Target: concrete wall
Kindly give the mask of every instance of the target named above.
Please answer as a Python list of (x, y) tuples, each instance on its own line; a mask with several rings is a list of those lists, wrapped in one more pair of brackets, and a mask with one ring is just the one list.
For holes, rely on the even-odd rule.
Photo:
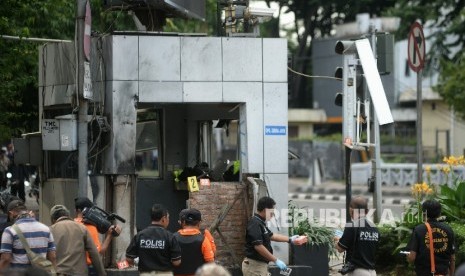
[[(463, 120), (459, 120), (459, 118), (454, 117), (448, 105), (442, 101), (427, 101), (423, 103), (422, 121), (423, 120), (423, 147), (436, 148), (436, 134), (438, 131), (438, 139), (437, 143), (439, 154), (443, 153), (439, 158), (446, 155), (447, 151), (452, 155), (460, 156), (464, 154), (465, 147), (465, 143), (463, 138), (465, 134), (465, 124)], [(446, 131), (449, 131), (450, 139), (450, 144), (447, 140)], [(448, 144), (450, 148), (447, 148)]]
[[(242, 172), (259, 173), (269, 172), (274, 173), (287, 173), (287, 165), (285, 156), (287, 151), (287, 134), (269, 138), (264, 134), (266, 125), (287, 127), (287, 45), (285, 39), (234, 38), (179, 37), (115, 35), (107, 38), (111, 57), (107, 63), (106, 78), (114, 83), (107, 86), (107, 95), (113, 94), (113, 98), (118, 100), (114, 92), (129, 95), (123, 99), (126, 106), (132, 99), (130, 95), (139, 102), (150, 103), (239, 103), (242, 116), (240, 122), (241, 136), (241, 158)], [(119, 157), (118, 139), (124, 139), (125, 133), (130, 134), (130, 130), (125, 131), (122, 124), (132, 122), (131, 117), (121, 122), (115, 119), (112, 128), (124, 131), (116, 135), (107, 152), (107, 157)], [(122, 158), (109, 166), (113, 173), (118, 173), (120, 164), (127, 161)], [(116, 109), (119, 105), (110, 101), (110, 112), (117, 114)], [(274, 141), (273, 149), (266, 149), (265, 140)], [(119, 82), (123, 82), (126, 89), (119, 89)], [(274, 160), (265, 166), (264, 162), (270, 159)]]
[[(115, 35), (107, 38), (111, 50), (106, 77), (114, 83), (122, 82), (127, 83), (128, 89), (124, 92), (107, 85), (107, 95), (117, 92), (127, 94), (123, 104), (131, 105), (131, 99), (136, 99), (140, 103), (148, 104), (152, 103), (166, 109), (164, 116), (164, 130), (167, 135), (164, 139), (165, 163), (163, 178), (138, 183), (137, 196), (152, 195), (137, 202), (136, 210), (138, 228), (147, 224), (146, 212), (148, 206), (154, 202), (167, 202), (173, 213), (184, 207), (182, 192), (163, 191), (163, 189), (172, 189), (173, 181), (171, 172), (173, 168), (187, 166), (195, 154), (191, 148), (196, 145), (194, 138), (188, 134), (196, 133), (195, 120), (211, 120), (220, 118), (220, 113), (211, 113), (208, 108), (191, 112), (198, 105), (229, 106), (229, 110), (238, 105), (239, 117), (239, 134), (241, 173), (258, 173), (269, 184), (270, 194), (275, 197), (277, 208), (287, 208), (287, 182), (288, 176), (287, 153), (287, 42), (283, 39), (241, 38), (134, 36)], [(287, 260), (287, 245), (277, 245), (276, 250), (278, 257)], [(108, 150), (107, 157), (119, 156), (117, 144), (113, 142)], [(118, 159), (111, 167), (114, 173), (119, 173), (120, 163), (125, 163), (124, 159)], [(278, 134), (266, 131), (276, 127), (286, 131)], [(131, 131), (113, 138), (118, 141)], [(287, 228), (280, 228), (279, 232), (287, 235)], [(113, 129), (125, 130), (115, 123)], [(117, 115), (117, 109), (113, 108), (113, 116)], [(177, 132), (184, 126), (186, 132)], [(129, 119), (123, 122), (133, 121)]]
[(313, 172), (312, 162), (318, 164), (315, 169), (319, 169), (316, 176), (320, 175), (324, 179), (330, 179), (339, 180), (344, 178), (344, 154), (342, 144), (337, 142), (307, 141), (302, 140), (300, 141), (291, 141), (289, 143), (289, 149), (300, 157), (300, 159), (289, 160), (289, 177), (307, 177), (311, 180)]

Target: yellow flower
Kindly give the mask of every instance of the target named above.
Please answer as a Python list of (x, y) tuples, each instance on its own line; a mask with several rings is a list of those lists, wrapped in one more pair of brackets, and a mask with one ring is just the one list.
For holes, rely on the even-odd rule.
[(421, 185), (421, 191), (425, 192), (428, 191), (429, 187), (427, 183), (425, 182), (424, 181)]
[(418, 194), (417, 184), (415, 184), (415, 185), (411, 187), (412, 195), (415, 196), (417, 195), (415, 194)]
[(426, 193), (428, 194), (432, 194), (433, 193), (433, 189), (429, 188), (428, 189)]
[(441, 170), (444, 174), (448, 174), (450, 171), (450, 167), (449, 166), (445, 166), (441, 168)]
[(459, 155), (458, 162), (458, 163), (463, 165), (464, 163), (465, 165), (465, 160), (463, 155), (461, 155), (460, 157)]
[(448, 158), (447, 157), (443, 157), (443, 162), (446, 163), (448, 162)]
[(412, 195), (415, 197), (421, 195), (423, 189), (422, 184), (418, 183), (416, 184), (411, 188), (412, 190)]
[(427, 165), (429, 166), (425, 166), (425, 172), (429, 174), (431, 173), (431, 166)]

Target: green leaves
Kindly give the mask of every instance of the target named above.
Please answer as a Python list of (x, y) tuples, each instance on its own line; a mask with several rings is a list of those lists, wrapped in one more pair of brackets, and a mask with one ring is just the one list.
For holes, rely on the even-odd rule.
[(453, 222), (449, 224), (451, 226), (455, 236), (456, 241), (456, 245), (457, 245), (455, 254), (456, 256), (456, 264), (464, 263), (465, 259), (465, 245), (464, 247), (465, 241), (465, 226), (463, 223)]
[(465, 181), (459, 179), (452, 188), (442, 184), (440, 194), (438, 195), (438, 199), (442, 206), (442, 213), (447, 217), (448, 221), (458, 221), (465, 222)]
[(307, 214), (300, 213), (298, 208), (290, 201), (288, 202), (289, 212), (289, 217), (291, 220), (291, 227), (289, 227), (289, 235), (306, 235), (308, 238), (308, 244), (314, 246), (328, 246), (328, 252), (329, 256), (336, 255), (336, 250), (334, 240), (334, 229), (320, 224), (321, 223), (315, 220), (311, 221), (307, 218)]
[(465, 182), (460, 182), (457, 187), (456, 191), (455, 198), (456, 199), (458, 204), (462, 206), (465, 206)]
[[(42, 43), (0, 39), (0, 143), (4, 143), (12, 137), (19, 137), (22, 133), (38, 131), (38, 80), (38, 46)], [(0, 0), (0, 34), (9, 36), (30, 37), (57, 39), (74, 39), (75, 23), (75, 11), (76, 1), (62, 0), (30, 0), (26, 1), (8, 0)], [(117, 13), (107, 12), (102, 11), (102, 0), (91, 0), (93, 30), (103, 32), (111, 28), (121, 27), (122, 29), (129, 30), (134, 27), (132, 21), (124, 21), (128, 18), (125, 14), (118, 18)]]

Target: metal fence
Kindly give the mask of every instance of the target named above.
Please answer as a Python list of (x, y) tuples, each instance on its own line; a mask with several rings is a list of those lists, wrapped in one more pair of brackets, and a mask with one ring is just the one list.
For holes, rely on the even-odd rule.
[[(383, 163), (381, 166), (381, 184), (387, 186), (401, 186), (399, 187), (409, 186), (417, 183), (417, 164), (413, 163)], [(456, 166), (451, 168), (451, 172), (447, 174), (443, 173), (443, 168), (448, 166), (444, 164), (423, 164), (423, 180), (429, 184), (442, 184), (446, 183), (450, 186), (456, 178), (465, 179), (465, 166)], [(358, 163), (352, 164), (351, 179), (353, 185), (367, 185), (368, 178), (371, 176), (372, 168), (371, 162), (366, 163)]]

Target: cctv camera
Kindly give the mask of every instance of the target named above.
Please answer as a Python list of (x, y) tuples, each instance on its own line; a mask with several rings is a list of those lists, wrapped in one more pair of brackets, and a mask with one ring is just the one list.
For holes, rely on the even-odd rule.
[(247, 13), (248, 17), (254, 17), (271, 18), (276, 10), (268, 8), (248, 7), (245, 13), (246, 15)]

